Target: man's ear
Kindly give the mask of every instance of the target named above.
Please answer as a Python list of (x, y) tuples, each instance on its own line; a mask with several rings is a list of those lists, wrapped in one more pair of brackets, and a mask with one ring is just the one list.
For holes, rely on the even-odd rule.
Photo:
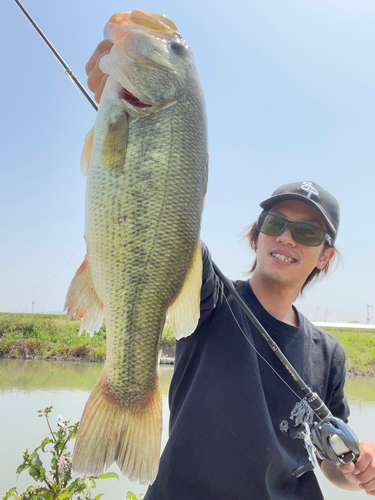
[(323, 253), (319, 259), (315, 267), (321, 270), (324, 269), (324, 268), (330, 260), (334, 257), (336, 252), (334, 248), (330, 247), (323, 252)]

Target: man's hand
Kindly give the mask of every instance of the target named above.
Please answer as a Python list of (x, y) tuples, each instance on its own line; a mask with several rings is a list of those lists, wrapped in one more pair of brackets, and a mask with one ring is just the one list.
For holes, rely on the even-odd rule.
[(85, 67), (86, 73), (88, 77), (87, 82), (89, 88), (95, 95), (95, 99), (98, 104), (101, 98), (102, 93), (107, 79), (109, 75), (103, 73), (99, 66), (100, 59), (105, 55), (109, 53), (113, 45), (109, 40), (102, 40), (98, 45), (89, 60)]
[(365, 491), (369, 495), (375, 497), (375, 445), (369, 441), (360, 442), (360, 455), (356, 463), (351, 463), (347, 465), (340, 465), (339, 468), (346, 479), (350, 483), (357, 486)]

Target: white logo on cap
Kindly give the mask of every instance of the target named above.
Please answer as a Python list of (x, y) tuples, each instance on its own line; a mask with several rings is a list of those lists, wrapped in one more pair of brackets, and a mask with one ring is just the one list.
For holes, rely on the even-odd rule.
[(299, 188), (307, 192), (307, 198), (310, 198), (311, 196), (312, 195), (319, 196), (319, 192), (313, 187), (311, 182), (305, 181)]

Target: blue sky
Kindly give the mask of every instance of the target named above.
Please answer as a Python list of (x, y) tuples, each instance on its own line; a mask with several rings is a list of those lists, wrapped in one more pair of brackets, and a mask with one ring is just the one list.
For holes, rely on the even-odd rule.
[[(210, 173), (201, 237), (207, 243), (218, 266), (230, 278), (241, 279), (254, 257), (239, 236), (242, 229), (256, 218), (260, 210), (258, 204), (280, 185), (289, 182), (314, 180), (337, 197), (341, 206), (341, 225), (337, 244), (344, 262), (333, 274), (311, 289), (296, 306), (312, 320), (349, 321), (366, 322), (366, 304), (372, 304), (375, 318), (374, 265), (375, 232), (371, 223), (374, 219), (375, 89), (375, 3), (371, 0), (326, 0), (198, 1), (182, 2), (141, 0), (133, 5), (114, 0), (67, 0), (59, 4), (45, 0), (23, 0), (24, 5), (84, 85), (86, 81), (84, 65), (102, 36), (103, 26), (113, 13), (133, 8), (165, 14), (173, 20), (192, 48), (206, 98), (209, 127)], [(1, 92), (0, 211), (2, 234), (0, 249), (0, 311), (31, 311), (33, 301), (35, 313), (61, 310), (69, 284), (85, 253), (83, 241), (85, 181), (80, 171), (79, 163), (84, 137), (94, 122), (95, 112), (76, 89), (13, 0), (3, 0), (1, 7), (0, 58), (2, 66)]]

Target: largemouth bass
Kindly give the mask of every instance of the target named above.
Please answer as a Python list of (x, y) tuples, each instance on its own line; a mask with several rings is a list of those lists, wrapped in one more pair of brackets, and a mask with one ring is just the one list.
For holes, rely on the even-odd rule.
[(105, 28), (105, 37), (114, 42), (111, 52), (100, 60), (100, 68), (109, 75), (103, 94), (94, 126), (86, 138), (80, 166), (87, 177), (85, 234), (87, 253), (69, 288), (65, 306), (69, 318), (74, 314), (81, 318), (81, 329), (92, 334), (99, 329), (105, 316), (107, 337), (107, 357), (103, 371), (86, 404), (79, 428), (73, 456), (73, 470), (86, 474), (99, 475), (115, 461), (129, 479), (147, 483), (152, 482), (157, 474), (160, 452), (162, 403), (157, 373), (159, 344), (167, 313), (177, 338), (193, 333), (198, 321), (202, 267), (200, 248), (200, 228), (207, 178), (207, 136), (204, 98), (190, 48), (171, 21), (164, 16), (133, 11), (112, 16)]

